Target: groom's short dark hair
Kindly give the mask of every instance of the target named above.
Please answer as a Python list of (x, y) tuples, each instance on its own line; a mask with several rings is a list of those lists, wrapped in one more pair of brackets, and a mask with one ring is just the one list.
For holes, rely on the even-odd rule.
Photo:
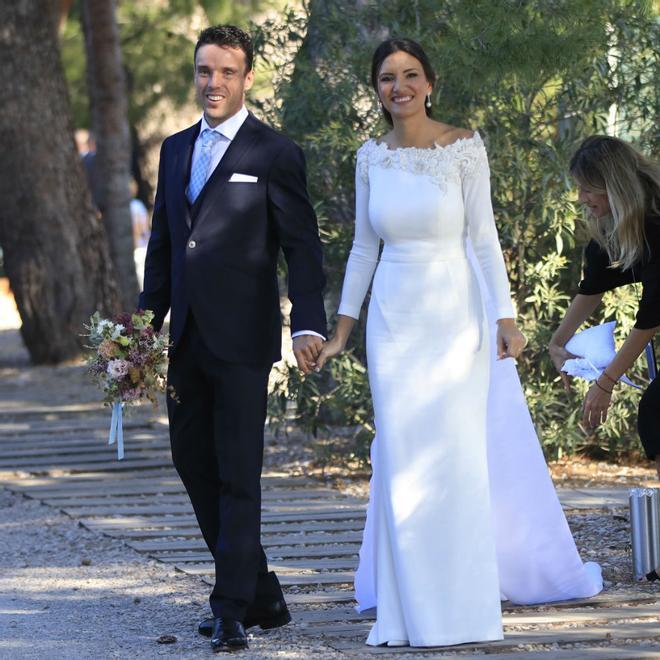
[(196, 43), (194, 53), (194, 63), (195, 65), (197, 52), (201, 46), (211, 44), (222, 47), (228, 47), (240, 49), (244, 52), (246, 63), (246, 73), (252, 69), (254, 56), (252, 39), (249, 34), (237, 27), (232, 25), (216, 25), (204, 29), (200, 34)]

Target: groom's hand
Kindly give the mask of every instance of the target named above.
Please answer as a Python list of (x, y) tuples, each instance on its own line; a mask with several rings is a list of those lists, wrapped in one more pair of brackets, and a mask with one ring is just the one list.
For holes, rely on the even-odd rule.
[(293, 350), (297, 363), (299, 369), (305, 374), (309, 374), (316, 369), (316, 361), (323, 345), (323, 338), (313, 335), (299, 335), (293, 339)]

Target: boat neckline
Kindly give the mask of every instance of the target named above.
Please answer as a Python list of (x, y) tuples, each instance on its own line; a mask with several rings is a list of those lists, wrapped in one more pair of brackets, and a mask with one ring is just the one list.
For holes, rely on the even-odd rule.
[(425, 147), (420, 147), (414, 146), (390, 148), (385, 141), (378, 142), (375, 138), (370, 139), (376, 147), (383, 148), (387, 151), (391, 152), (406, 151), (440, 151), (449, 149), (453, 146), (480, 138), (479, 133), (476, 130), (471, 137), (460, 137), (448, 144), (444, 145), (439, 144), (436, 142), (433, 146)]

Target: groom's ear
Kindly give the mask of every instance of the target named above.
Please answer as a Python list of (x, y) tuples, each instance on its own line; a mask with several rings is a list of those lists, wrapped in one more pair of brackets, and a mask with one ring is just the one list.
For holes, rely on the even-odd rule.
[(254, 80), (254, 73), (252, 69), (248, 70), (245, 75), (244, 91), (248, 91), (253, 86)]

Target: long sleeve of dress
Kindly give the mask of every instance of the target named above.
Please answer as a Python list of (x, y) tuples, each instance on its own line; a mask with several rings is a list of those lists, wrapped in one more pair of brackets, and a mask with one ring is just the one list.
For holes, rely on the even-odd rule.
[(355, 182), (356, 200), (355, 223), (355, 233), (352, 248), (348, 259), (338, 314), (344, 315), (358, 319), (363, 302), (370, 285), (378, 260), (380, 239), (373, 229), (369, 220), (369, 185), (365, 149), (358, 150)]
[(462, 183), (463, 189), (463, 199), (469, 238), (493, 302), (497, 319), (516, 317), (511, 299), (509, 281), (495, 224), (491, 200), (490, 173), (486, 152), (480, 138), (475, 146), (476, 152), (473, 158), (467, 159), (463, 171)]

